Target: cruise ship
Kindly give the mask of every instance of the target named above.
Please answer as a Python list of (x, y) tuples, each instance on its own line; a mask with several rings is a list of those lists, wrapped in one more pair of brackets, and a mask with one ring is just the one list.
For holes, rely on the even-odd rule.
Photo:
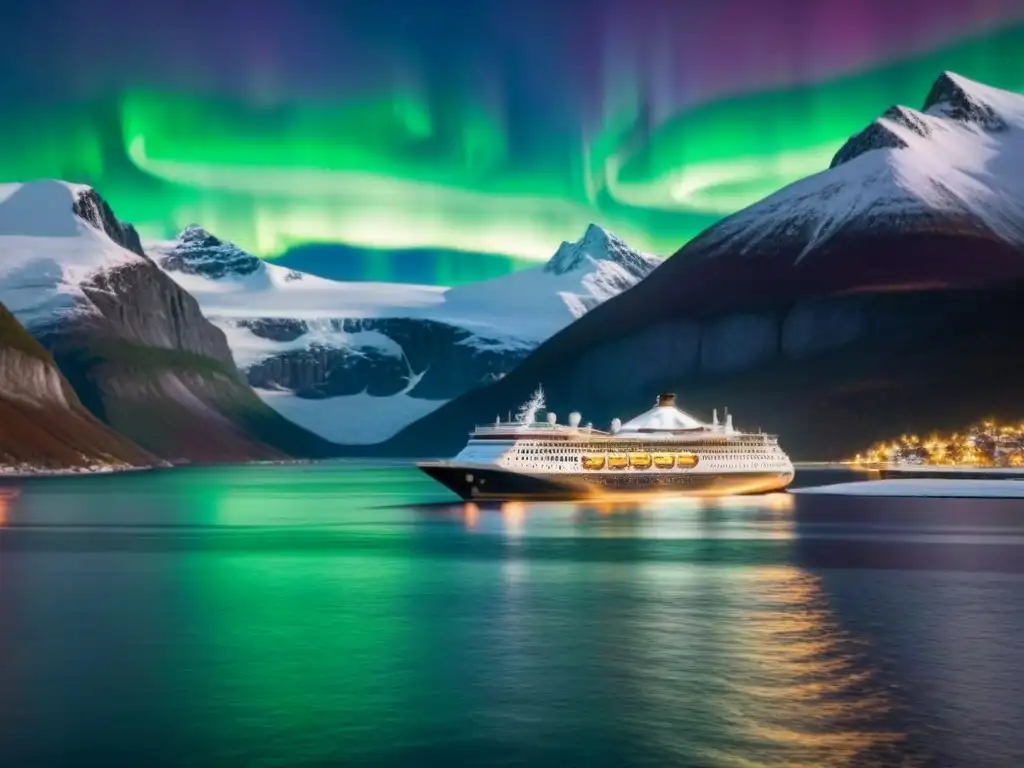
[[(417, 463), (421, 470), (466, 500), (578, 499), (596, 496), (660, 493), (694, 495), (719, 495), (765, 493), (785, 489), (795, 476), (792, 463), (772, 434), (735, 430), (732, 415), (725, 411), (724, 423), (719, 422), (716, 411), (708, 424), (677, 408), (674, 393), (659, 394), (654, 408), (624, 423), (615, 418), (607, 432), (581, 423), (580, 413), (571, 413), (567, 424), (559, 424), (555, 413), (547, 412), (541, 388), (519, 409), (517, 417), (474, 428), (464, 449), (451, 460)], [(546, 419), (537, 418), (544, 411)]]

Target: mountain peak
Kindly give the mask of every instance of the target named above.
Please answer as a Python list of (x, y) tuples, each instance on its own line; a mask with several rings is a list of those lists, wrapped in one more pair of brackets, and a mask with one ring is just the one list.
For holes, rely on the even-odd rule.
[(601, 261), (608, 261), (618, 264), (639, 279), (647, 275), (659, 262), (652, 257), (646, 256), (632, 249), (622, 240), (595, 223), (590, 223), (581, 238), (574, 242), (563, 242), (555, 253), (544, 266), (544, 271), (560, 275), (579, 269), (590, 263)]
[(145, 257), (140, 238), (134, 226), (118, 219), (105, 199), (93, 187), (83, 186), (72, 186), (74, 200), (72, 209), (75, 214), (99, 230), (107, 234), (114, 242), (137, 255)]
[(834, 168), (872, 150), (881, 149), (904, 149), (918, 137), (927, 139), (932, 136), (938, 121), (951, 121), (988, 132), (1001, 132), (1007, 129), (1009, 119), (1024, 126), (1024, 97), (1016, 93), (1000, 90), (974, 81), (952, 72), (946, 71), (941, 73), (931, 86), (921, 111), (898, 105), (892, 106), (862, 131), (850, 137), (832, 159), (829, 167)]
[(0, 234), (16, 234), (46, 237), (75, 235), (77, 226), (83, 222), (94, 230), (104, 233), (115, 243), (141, 257), (145, 256), (138, 234), (133, 226), (118, 219), (109, 205), (93, 187), (54, 179), (37, 179), (28, 182), (0, 184)]
[(214, 279), (219, 279), (230, 276), (244, 276), (256, 272), (262, 263), (259, 258), (245, 251), (233, 243), (220, 239), (198, 224), (190, 224), (178, 234), (174, 241), (165, 245), (160, 248), (159, 262), (164, 269), (170, 271), (178, 271), (188, 274), (197, 274)]
[(906, 131), (921, 137), (928, 137), (931, 133), (931, 128), (927, 121), (927, 117), (918, 111), (899, 105), (894, 105), (888, 109), (865, 129), (849, 138), (838, 151), (828, 167), (833, 168), (872, 150), (889, 148), (902, 149), (908, 147)]
[(964, 123), (974, 124), (988, 131), (1001, 131), (1007, 128), (1006, 122), (990, 102), (1000, 100), (1003, 94), (999, 91), (952, 72), (943, 71), (933, 84), (925, 100), (923, 110), (931, 114), (942, 116)]
[(584, 243), (605, 245), (614, 241), (623, 242), (599, 225), (593, 222), (588, 225), (582, 238)]
[(194, 223), (188, 225), (177, 235), (176, 240), (185, 243), (202, 243), (212, 245), (222, 245), (223, 241), (198, 224)]

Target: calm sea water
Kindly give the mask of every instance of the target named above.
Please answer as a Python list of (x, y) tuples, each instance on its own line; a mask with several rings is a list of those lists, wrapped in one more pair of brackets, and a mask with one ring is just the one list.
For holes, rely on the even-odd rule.
[(659, 766), (1024, 766), (1024, 503), (1012, 501), (853, 499), (780, 495), (709, 501), (660, 501), (642, 505), (462, 505), (408, 467), (350, 464), (176, 470), (112, 477), (25, 481), (0, 493), (0, 764), (14, 766), (644, 765)]

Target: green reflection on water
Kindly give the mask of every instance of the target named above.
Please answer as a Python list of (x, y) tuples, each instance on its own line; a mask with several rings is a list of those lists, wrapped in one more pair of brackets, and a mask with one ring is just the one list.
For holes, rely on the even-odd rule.
[[(111, 610), (131, 585), (107, 578), (106, 613), (84, 600), (82, 626), (105, 621), (122, 631), (136, 621), (167, 629), (159, 664), (168, 681), (156, 683), (139, 707), (170, 705), (189, 750), (251, 765), (365, 762), (408, 756), (423, 748), (470, 744), (463, 756), (485, 763), (503, 748), (542, 756), (548, 748), (601, 759), (617, 748), (658, 757), (681, 756), (703, 765), (770, 764), (857, 766), (870, 755), (881, 763), (900, 752), (902, 733), (886, 723), (893, 704), (858, 640), (841, 630), (816, 577), (794, 563), (792, 510), (778, 499), (608, 505), (416, 506), (449, 498), (409, 467), (326, 464), (202, 469), (28, 484), (10, 514), (21, 521), (61, 520), (115, 530), (139, 581), (174, 581), (173, 594), (151, 591), (155, 603), (134, 617)], [(138, 541), (120, 527), (159, 522), (164, 549), (130, 550)], [(103, 564), (108, 539), (90, 539), (91, 563)]]

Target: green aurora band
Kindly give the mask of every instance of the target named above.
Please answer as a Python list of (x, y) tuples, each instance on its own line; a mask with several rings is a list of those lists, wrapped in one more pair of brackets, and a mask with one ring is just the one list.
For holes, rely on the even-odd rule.
[[(894, 103), (919, 107), (936, 75), (947, 69), (997, 87), (1024, 92), (1024, 24), (826, 82), (708, 102), (683, 111), (636, 140), (636, 113), (607, 115), (603, 131), (580, 141), (573, 156), (557, 152), (524, 164), (510, 159), (508, 134), (498, 113), (454, 99), (440, 112), (420, 89), (406, 85), (351, 102), (262, 107), (218, 98), (141, 89), (122, 94), (116, 101), (83, 103), (17, 113), (2, 128), (6, 151), (0, 159), (0, 180), (62, 177), (95, 185), (122, 217), (135, 223), (144, 237), (165, 239), (193, 221), (261, 256), (274, 257), (305, 243), (334, 243), (386, 253), (394, 250), (435, 249), (472, 253), (481, 263), (478, 278), (508, 269), (514, 261), (547, 259), (561, 240), (577, 238), (591, 220), (603, 224), (643, 250), (667, 255), (718, 219), (798, 179), (824, 169), (841, 144)], [(437, 282), (473, 279), (438, 267)], [(479, 254), (502, 254), (506, 267), (497, 268)], [(377, 278), (402, 279), (383, 268)]]

